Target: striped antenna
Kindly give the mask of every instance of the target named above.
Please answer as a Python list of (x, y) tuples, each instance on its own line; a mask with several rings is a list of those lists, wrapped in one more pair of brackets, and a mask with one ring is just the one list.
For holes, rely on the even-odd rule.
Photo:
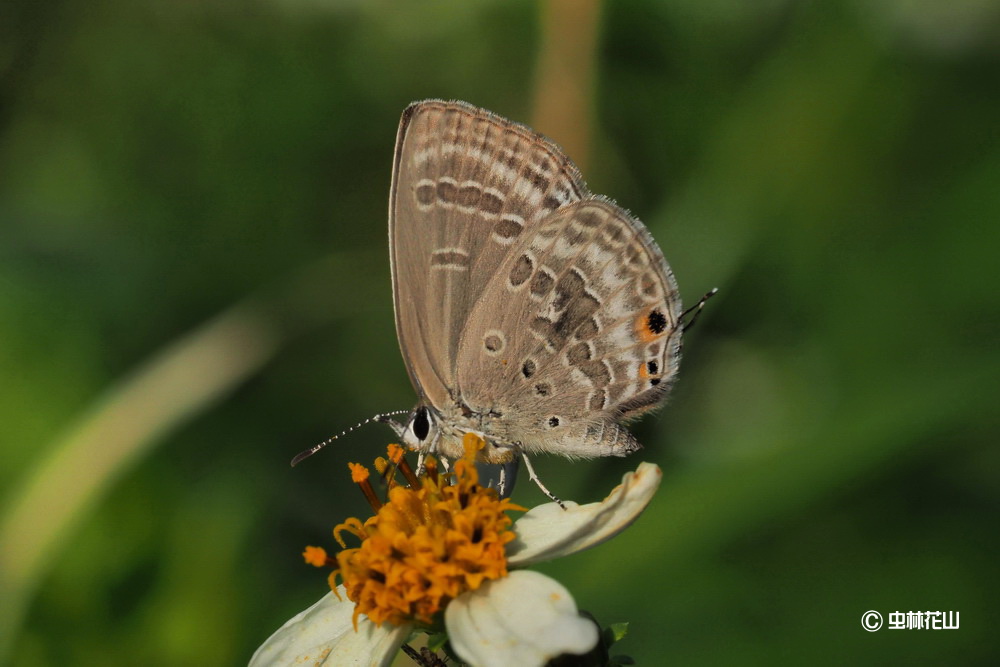
[[(718, 288), (714, 288), (707, 293), (693, 306), (684, 311), (680, 317), (681, 327), (682, 332), (686, 332), (694, 325), (701, 313), (706, 302), (718, 293)], [(683, 320), (690, 315), (690, 319), (686, 322)]]
[(396, 431), (398, 436), (402, 431), (402, 427), (392, 419), (392, 417), (410, 413), (408, 410), (401, 410), (378, 414), (366, 419), (334, 436), (333, 436), (314, 446), (297, 454), (291, 461), (291, 466), (295, 466), (303, 460), (311, 456), (319, 451), (339, 438), (349, 433), (370, 423), (388, 423)]

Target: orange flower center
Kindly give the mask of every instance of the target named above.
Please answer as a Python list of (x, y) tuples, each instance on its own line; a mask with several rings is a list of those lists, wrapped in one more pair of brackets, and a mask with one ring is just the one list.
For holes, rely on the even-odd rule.
[[(335, 592), (338, 578), (344, 584), (348, 598), (355, 603), (354, 622), (361, 613), (378, 625), (387, 622), (394, 625), (415, 621), (431, 625), (436, 614), (461, 593), (478, 588), (485, 581), (507, 576), (505, 545), (515, 538), (506, 510), (525, 510), (506, 499), (499, 499), (496, 489), (480, 487), (474, 461), (476, 452), (485, 445), (481, 438), (470, 433), (464, 437), (465, 457), (455, 462), (453, 473), (438, 476), (436, 463), (429, 458), (426, 473), (418, 478), (406, 464), (399, 446), (389, 446), (389, 461), (376, 460), (376, 470), (390, 472), (390, 489), (384, 505), (375, 498), (366, 469), (351, 463), (353, 480), (361, 486), (377, 513), (364, 522), (352, 517), (335, 527), (333, 536), (344, 549), (336, 557), (337, 569), (330, 574), (329, 584)], [(335, 564), (321, 548), (308, 547), (304, 555), (309, 563), (319, 566)], [(340, 533), (349, 532), (362, 539), (360, 547), (347, 549)], [(411, 486), (393, 485), (393, 471), (400, 470)]]

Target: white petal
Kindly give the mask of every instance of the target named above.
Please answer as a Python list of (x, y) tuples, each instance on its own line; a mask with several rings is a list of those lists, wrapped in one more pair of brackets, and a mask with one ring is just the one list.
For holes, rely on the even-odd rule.
[(262, 667), (268, 665), (318, 665), (386, 666), (390, 664), (411, 630), (410, 624), (396, 627), (384, 623), (380, 628), (363, 615), (358, 617), (358, 629), (356, 633), (351, 620), (355, 604), (348, 599), (341, 585), (339, 591), (342, 599), (338, 599), (333, 593), (329, 593), (312, 606), (289, 620), (258, 648), (250, 662), (250, 667)]
[(487, 582), (477, 590), (462, 594), (445, 608), (445, 624), (452, 647), (462, 660), (476, 667), (494, 667), (543, 665), (549, 660), (564, 653), (583, 654), (591, 650), (598, 641), (598, 627), (591, 621), (579, 616), (576, 605), (568, 590), (556, 581), (536, 571), (514, 571), (504, 578)]
[(578, 552), (596, 545), (616, 535), (630, 525), (648, 505), (658, 487), (662, 477), (661, 469), (653, 463), (642, 462), (635, 472), (627, 473), (620, 484), (602, 502), (581, 505), (567, 501), (565, 510), (555, 503), (537, 506), (518, 519), (512, 527), (518, 537), (507, 546), (508, 563), (512, 566), (521, 567)]

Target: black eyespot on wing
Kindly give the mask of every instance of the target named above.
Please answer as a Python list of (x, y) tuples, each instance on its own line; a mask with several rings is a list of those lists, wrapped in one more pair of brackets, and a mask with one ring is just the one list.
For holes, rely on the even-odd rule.
[(425, 440), (429, 434), (430, 426), (428, 411), (426, 407), (420, 407), (416, 412), (412, 421), (411, 426), (414, 435), (421, 441)]
[(548, 424), (549, 426), (554, 428), (559, 426), (560, 422), (559, 418), (555, 416), (553, 416), (548, 419)]
[(658, 371), (658, 365), (655, 360), (651, 360), (647, 362), (647, 369), (650, 375), (655, 375)]
[(654, 334), (659, 335), (666, 329), (667, 321), (663, 313), (660, 310), (656, 309), (649, 313), (647, 320), (647, 329)]
[(650, 381), (650, 385), (655, 386), (659, 384), (660, 384), (661, 380), (660, 378), (652, 378)]

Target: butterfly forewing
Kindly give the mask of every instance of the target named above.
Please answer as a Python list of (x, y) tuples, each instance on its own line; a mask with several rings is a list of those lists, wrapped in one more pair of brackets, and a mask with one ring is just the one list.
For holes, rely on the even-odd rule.
[(656, 406), (664, 398), (679, 362), (681, 305), (672, 273), (643, 225), (604, 198), (590, 197), (555, 210), (523, 238), (498, 271), (473, 311), (459, 351), (457, 380), (463, 399), (473, 410), (498, 413), (499, 436), (521, 443), (525, 449), (581, 456), (620, 455), (638, 448), (638, 443), (617, 422)]
[(555, 145), (529, 129), (464, 103), (432, 100), (412, 104), (403, 114), (397, 138), (390, 204), (390, 240), (397, 330), (406, 366), (417, 392), (439, 408), (461, 392), (457, 377), (460, 338), (475, 305), (497, 276), (499, 268), (549, 214), (588, 195), (578, 171)]

